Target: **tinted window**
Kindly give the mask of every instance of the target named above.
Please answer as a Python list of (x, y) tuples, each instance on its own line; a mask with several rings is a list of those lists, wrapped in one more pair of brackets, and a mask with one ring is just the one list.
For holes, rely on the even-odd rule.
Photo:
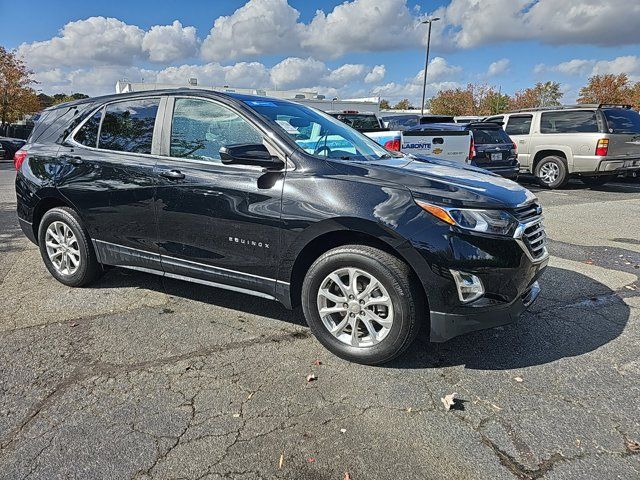
[(487, 122), (499, 123), (503, 123), (504, 121), (504, 117), (500, 116), (496, 117), (492, 117), (485, 120)]
[(532, 115), (525, 115), (521, 116), (510, 116), (507, 125), (505, 129), (506, 133), (510, 135), (518, 135), (529, 134), (532, 121)]
[(375, 115), (341, 114), (331, 114), (336, 118), (346, 124), (357, 130), (365, 130), (378, 129), (381, 128)]
[(610, 133), (628, 133), (633, 134), (640, 133), (640, 114), (630, 109), (602, 109), (607, 120), (608, 126)]
[(388, 122), (388, 127), (392, 130), (403, 130), (410, 127), (418, 125), (420, 117), (417, 115), (400, 115), (396, 116), (388, 116), (382, 117), (383, 121)]
[(102, 116), (103, 109), (99, 109), (94, 115), (89, 118), (76, 134), (74, 138), (75, 141), (83, 145), (91, 147), (96, 147), (99, 127)]
[(150, 154), (152, 143), (154, 125), (160, 99), (143, 99), (116, 103), (107, 105), (100, 133), (99, 148), (111, 150)]
[(595, 111), (582, 110), (584, 111), (569, 111), (547, 112), (542, 113), (541, 117), (540, 130), (541, 133), (584, 133), (593, 132), (597, 133), (599, 130)]
[(190, 158), (204, 160), (220, 160), (219, 151), (221, 147), (241, 143), (262, 144), (262, 136), (256, 129), (231, 110), (218, 104), (206, 100), (178, 98), (175, 101), (171, 135), (170, 153), (171, 157)]
[(493, 128), (491, 129), (479, 127), (473, 127), (471, 130), (474, 136), (474, 142), (477, 144), (508, 144), (512, 143), (510, 138), (504, 130), (500, 128)]

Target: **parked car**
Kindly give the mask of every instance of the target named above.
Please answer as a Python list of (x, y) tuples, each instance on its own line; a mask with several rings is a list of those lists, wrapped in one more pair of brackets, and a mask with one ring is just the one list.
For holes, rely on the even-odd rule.
[(27, 142), (21, 139), (6, 137), (0, 137), (0, 147), (2, 151), (0, 158), (7, 160), (11, 160), (16, 152)]
[(434, 115), (430, 114), (424, 115), (416, 114), (394, 113), (387, 113), (380, 116), (380, 118), (384, 126), (393, 130), (405, 131), (418, 125), (436, 123), (454, 123), (454, 117), (446, 115)]
[(364, 134), (389, 150), (396, 151), (400, 151), (401, 141), (401, 132), (397, 130), (392, 130), (384, 126), (383, 123), (375, 113), (371, 112), (361, 112), (353, 110), (347, 111), (325, 111), (330, 115), (360, 132)]
[(465, 124), (474, 122), (478, 122), (482, 121), (485, 117), (477, 116), (457, 116), (455, 117), (454, 118), (454, 122), (457, 123), (461, 123)]
[(538, 280), (548, 262), (541, 212), (536, 196), (521, 186), (473, 167), (455, 168), (444, 162), (389, 152), (367, 137), (330, 116), (303, 105), (278, 99), (192, 89), (174, 89), (121, 94), (77, 101), (50, 108), (43, 113), (27, 143), (15, 156), (19, 224), (27, 237), (36, 244), (51, 275), (66, 286), (79, 287), (94, 282), (107, 264), (277, 300), (289, 307), (301, 304), (306, 320), (318, 340), (337, 356), (372, 365), (386, 362), (403, 352), (415, 339), (421, 324), (430, 329), (430, 339), (439, 343), (462, 333), (512, 322), (539, 294)]
[(420, 125), (403, 132), (403, 144), (402, 151), (406, 153), (420, 153), (460, 163), (465, 163), (485, 169), (502, 176), (513, 180), (517, 179), (520, 167), (517, 158), (517, 150), (515, 144), (498, 124), (482, 122), (472, 123), (441, 123)]
[(502, 123), (507, 134), (516, 142), (521, 171), (534, 174), (541, 185), (550, 188), (559, 188), (566, 184), (571, 176), (576, 176), (589, 186), (602, 185), (619, 175), (640, 170), (640, 114), (624, 106), (600, 104), (584, 104), (580, 105), (520, 110), (488, 118), (484, 121)]

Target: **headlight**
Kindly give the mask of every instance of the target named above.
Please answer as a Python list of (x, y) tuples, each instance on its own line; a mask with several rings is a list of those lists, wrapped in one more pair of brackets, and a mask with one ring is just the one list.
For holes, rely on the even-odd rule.
[(507, 212), (499, 210), (469, 209), (463, 208), (452, 208), (439, 206), (416, 200), (417, 204), (426, 211), (433, 215), (444, 222), (465, 229), (483, 233), (512, 236), (519, 223), (514, 217)]

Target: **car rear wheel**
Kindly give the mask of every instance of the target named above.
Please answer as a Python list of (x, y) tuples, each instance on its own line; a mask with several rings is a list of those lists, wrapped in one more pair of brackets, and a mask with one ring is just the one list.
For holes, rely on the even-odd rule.
[(40, 251), (45, 265), (53, 277), (63, 284), (74, 287), (84, 286), (90, 283), (100, 275), (101, 270), (89, 238), (81, 224), (81, 220), (75, 211), (66, 207), (56, 207), (46, 212), (40, 222), (38, 238)]
[(589, 176), (581, 177), (581, 181), (586, 185), (590, 187), (595, 187), (602, 186), (611, 181), (615, 179), (616, 175), (602, 175), (600, 176)]
[(566, 165), (563, 159), (557, 156), (549, 156), (542, 159), (536, 166), (535, 175), (540, 185), (544, 187), (553, 189), (562, 187), (568, 182), (569, 177)]
[(302, 302), (304, 314), (314, 335), (331, 352), (346, 360), (373, 365), (388, 362), (405, 351), (417, 335), (422, 311), (422, 298), (410, 268), (402, 261), (390, 254), (372, 247), (360, 245), (351, 245), (336, 248), (325, 253), (314, 262), (305, 276), (302, 288)]

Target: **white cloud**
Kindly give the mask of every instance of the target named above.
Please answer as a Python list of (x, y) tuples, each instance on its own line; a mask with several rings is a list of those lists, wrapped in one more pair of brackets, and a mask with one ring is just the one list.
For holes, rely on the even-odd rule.
[(490, 78), (507, 73), (509, 71), (510, 59), (504, 58), (491, 63), (488, 68), (486, 73), (486, 77)]
[(386, 73), (386, 67), (383, 65), (375, 65), (371, 70), (364, 78), (365, 83), (376, 83), (382, 81)]
[(77, 67), (88, 65), (131, 65), (135, 59), (141, 55), (141, 48), (144, 32), (136, 26), (126, 24), (118, 19), (101, 17), (91, 17), (87, 19), (67, 23), (60, 32), (60, 36), (44, 41), (23, 44), (18, 48), (18, 52), (32, 68), (41, 69), (52, 67), (67, 66)]
[(222, 16), (216, 19), (210, 32), (203, 42), (201, 50), (201, 54), (204, 59), (217, 61), (241, 58), (252, 58), (263, 54), (288, 53), (296, 53), (299, 49), (300, 26), (297, 21), (300, 14), (284, 0), (249, 0), (246, 4), (238, 9), (231, 16)]
[(544, 43), (557, 45), (564, 44), (582, 44), (607, 46), (640, 43), (640, 31), (637, 20), (640, 15), (640, 2), (624, 0), (546, 0), (453, 0), (448, 6), (440, 8), (437, 12), (451, 30), (451, 38), (458, 47), (470, 48), (482, 45), (507, 41), (534, 40)]
[(617, 75), (623, 73), (627, 74), (632, 81), (640, 81), (640, 56), (628, 55), (630, 56), (621, 56), (610, 60), (574, 59), (554, 65), (538, 64), (534, 69), (534, 73), (540, 74), (546, 72), (556, 72), (564, 75), (581, 76), (588, 76), (608, 74), (612, 74)]
[(323, 62), (311, 58), (301, 59), (303, 58), (290, 57), (280, 62), (271, 69), (271, 82), (279, 89), (294, 89), (313, 84), (320, 79), (325, 77), (329, 72), (326, 66)]
[(194, 56), (197, 52), (198, 48), (198, 41), (195, 27), (183, 27), (179, 21), (175, 20), (172, 25), (161, 26), (159, 25), (154, 26), (147, 32), (146, 32), (142, 41), (142, 50), (148, 53), (150, 60), (156, 62), (170, 62), (187, 58)]
[(367, 71), (367, 66), (360, 64), (345, 64), (328, 73), (330, 74), (326, 76), (326, 83), (335, 86), (340, 87), (357, 80), (362, 80)]

